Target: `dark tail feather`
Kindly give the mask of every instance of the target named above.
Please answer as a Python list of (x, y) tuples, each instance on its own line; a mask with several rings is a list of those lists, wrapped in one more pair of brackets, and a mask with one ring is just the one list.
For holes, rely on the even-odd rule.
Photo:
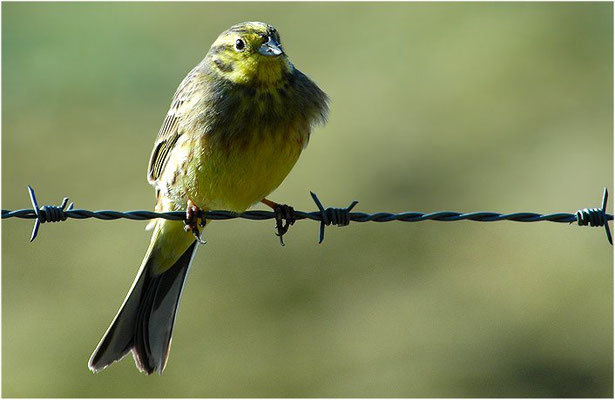
[(184, 284), (196, 247), (196, 242), (193, 242), (173, 266), (162, 273), (157, 275), (152, 272), (152, 268), (148, 268), (149, 259), (141, 269), (138, 276), (120, 310), (98, 346), (90, 358), (89, 367), (93, 372), (97, 372), (105, 368), (113, 362), (118, 361), (131, 350), (138, 368), (149, 375), (155, 371), (162, 373), (168, 358), (174, 322)]

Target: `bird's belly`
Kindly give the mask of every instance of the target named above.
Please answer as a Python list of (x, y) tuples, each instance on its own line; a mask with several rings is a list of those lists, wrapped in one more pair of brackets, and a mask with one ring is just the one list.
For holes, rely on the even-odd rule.
[(201, 140), (193, 147), (192, 160), (187, 169), (185, 184), (187, 196), (201, 209), (221, 209), (241, 212), (261, 200), (278, 187), (288, 174), (296, 162), (303, 148), (304, 141), (308, 139), (306, 133), (291, 129), (274, 132), (260, 132), (244, 141), (230, 141), (226, 144), (207, 138)]

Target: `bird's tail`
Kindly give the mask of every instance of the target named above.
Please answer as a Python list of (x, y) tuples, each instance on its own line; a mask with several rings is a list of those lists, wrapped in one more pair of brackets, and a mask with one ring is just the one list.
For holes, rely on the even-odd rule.
[(118, 313), (89, 360), (89, 368), (95, 373), (118, 361), (131, 351), (140, 371), (150, 374), (156, 371), (161, 374), (168, 359), (174, 322), (185, 280), (197, 247), (194, 238), (184, 232), (179, 221), (160, 221), (156, 226), (150, 246), (132, 286)]

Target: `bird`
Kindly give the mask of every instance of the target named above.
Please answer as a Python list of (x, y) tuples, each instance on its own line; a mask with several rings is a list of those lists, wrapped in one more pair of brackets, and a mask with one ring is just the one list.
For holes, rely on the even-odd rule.
[(177, 88), (158, 134), (150, 157), (147, 178), (156, 191), (155, 211), (186, 211), (185, 221), (158, 219), (147, 225), (152, 232), (150, 243), (134, 281), (118, 312), (90, 358), (88, 365), (92, 372), (101, 371), (131, 352), (137, 368), (148, 375), (163, 372), (168, 360), (174, 324), (185, 280), (208, 222), (201, 217), (208, 210), (227, 210), (239, 213), (260, 202), (272, 208), (275, 212), (277, 233), (283, 245), (282, 237), (293, 222), (292, 207), (269, 200), (267, 196), (282, 183), (307, 145), (314, 127), (325, 124), (329, 111), (329, 98), (317, 84), (294, 66), (282, 46), (279, 33), (273, 26), (262, 22), (245, 22), (234, 25), (219, 35), (202, 60), (190, 71)]

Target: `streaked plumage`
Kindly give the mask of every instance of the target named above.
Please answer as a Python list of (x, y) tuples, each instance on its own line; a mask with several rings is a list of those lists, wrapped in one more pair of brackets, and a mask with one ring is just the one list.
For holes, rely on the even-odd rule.
[[(311, 80), (295, 68), (281, 48), (279, 35), (273, 27), (258, 21), (234, 25), (218, 37), (203, 60), (186, 76), (177, 89), (156, 140), (148, 168), (148, 180), (156, 189), (156, 209), (160, 211), (182, 210), (192, 203), (201, 210), (224, 209), (240, 212), (262, 200), (284, 180), (308, 142), (312, 126), (325, 121), (328, 112), (327, 97)], [(90, 359), (90, 368), (95, 372), (122, 358), (130, 350), (140, 370), (147, 373), (162, 372), (167, 362), (174, 320), (184, 282), (197, 246), (193, 234), (185, 231), (180, 221), (156, 221), (150, 245), (133, 286), (111, 326)]]

